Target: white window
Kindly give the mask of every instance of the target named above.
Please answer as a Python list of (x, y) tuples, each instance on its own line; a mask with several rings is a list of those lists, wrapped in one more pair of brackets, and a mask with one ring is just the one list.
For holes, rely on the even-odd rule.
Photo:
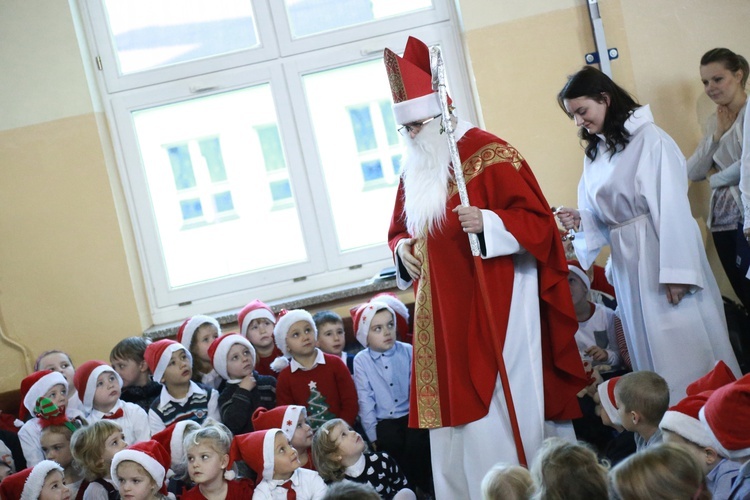
[(140, 254), (154, 324), (177, 321), (188, 315), (239, 308), (254, 297), (269, 301), (367, 279), (392, 263), (386, 240), (404, 147), (392, 113), (390, 89), (382, 60), (383, 47), (402, 50), (409, 35), (443, 47), (453, 98), (465, 118), (474, 117), (453, 11), (446, 0), (274, 0), (270, 2), (243, 0), (80, 0), (92, 52), (102, 66), (98, 76)]

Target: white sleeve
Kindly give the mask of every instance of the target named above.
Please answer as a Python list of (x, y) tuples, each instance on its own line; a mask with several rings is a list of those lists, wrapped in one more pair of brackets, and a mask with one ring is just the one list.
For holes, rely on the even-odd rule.
[(403, 265), (399, 256), (398, 251), (399, 249), (406, 239), (407, 238), (403, 238), (398, 241), (395, 248), (394, 257), (393, 255), (396, 268), (396, 283), (398, 288), (402, 290), (406, 290), (412, 285), (412, 281), (410, 277), (406, 279), (402, 277), (400, 270)]
[(713, 138), (717, 125), (716, 116), (714, 113), (709, 119), (704, 136), (693, 154), (687, 161), (687, 170), (688, 178), (692, 181), (700, 181), (706, 179), (706, 175), (713, 165), (713, 156), (718, 148), (719, 142), (714, 142)]
[(517, 240), (506, 228), (501, 218), (494, 212), (490, 210), (481, 209), (483, 221), (483, 234), (485, 246), (485, 251), (482, 256), (486, 259), (494, 257), (511, 255), (525, 252)]
[(746, 109), (743, 126), (742, 153), (740, 171), (740, 181), (739, 185), (741, 193), (741, 198), (744, 211), (744, 230), (750, 229), (750, 113), (750, 109)]
[(26, 422), (21, 428), (18, 433), (18, 436), (27, 465), (27, 467), (33, 467), (45, 459), (41, 447), (40, 442), (41, 432), (35, 418)]
[(218, 406), (219, 391), (214, 389), (211, 393), (208, 403), (207, 409), (209, 417), (217, 421), (218, 422), (222, 422), (221, 415)]
[(321, 476), (316, 472), (312, 476), (309, 485), (310, 492), (311, 494), (310, 498), (313, 500), (322, 500), (325, 498), (328, 488)]
[[(124, 404), (130, 414), (131, 425), (133, 426), (133, 431), (135, 438), (135, 442), (141, 442), (151, 440), (151, 429), (148, 414), (139, 406), (133, 403), (124, 402)], [(136, 443), (128, 443), (132, 445)]]
[(578, 188), (578, 209), (581, 217), (580, 230), (575, 233), (575, 237), (572, 241), (572, 245), (579, 261), (584, 269), (588, 269), (593, 265), (596, 258), (603, 247), (609, 244), (609, 228), (596, 215), (588, 204), (587, 200), (585, 179), (582, 175)]

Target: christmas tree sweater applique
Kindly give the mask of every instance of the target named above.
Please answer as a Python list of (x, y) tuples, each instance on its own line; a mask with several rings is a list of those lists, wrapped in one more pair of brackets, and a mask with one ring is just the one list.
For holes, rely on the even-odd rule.
[(308, 422), (314, 432), (327, 421), (337, 417), (329, 411), (329, 406), (324, 395), (317, 389), (317, 383), (314, 381), (310, 381), (308, 385), (310, 393), (307, 403), (307, 410)]

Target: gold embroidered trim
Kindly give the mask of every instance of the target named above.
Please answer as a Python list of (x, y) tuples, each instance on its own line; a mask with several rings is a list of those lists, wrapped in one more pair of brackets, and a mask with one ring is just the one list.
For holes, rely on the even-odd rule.
[[(510, 163), (516, 170), (520, 169), (524, 160), (522, 156), (513, 146), (496, 143), (489, 143), (478, 150), (471, 156), (461, 164), (466, 184), (479, 174), (486, 168), (492, 165), (500, 163)], [(457, 188), (454, 181), (451, 179), (448, 190), (448, 197), (449, 199), (457, 193)]]
[(419, 428), (433, 428), (442, 427), (439, 393), (439, 387), (436, 358), (432, 300), (429, 261), (425, 238), (419, 238), (414, 246), (414, 254), (422, 262), (421, 275), (416, 294), (415, 303), (414, 335), (413, 340), (414, 347), (417, 407)]
[(407, 100), (407, 97), (398, 61), (399, 57), (395, 53), (388, 49), (386, 49), (384, 53), (384, 62), (386, 69), (394, 103), (399, 103)]

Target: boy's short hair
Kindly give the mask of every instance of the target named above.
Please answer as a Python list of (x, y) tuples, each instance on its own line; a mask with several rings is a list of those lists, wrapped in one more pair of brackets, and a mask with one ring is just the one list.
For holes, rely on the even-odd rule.
[(322, 500), (380, 500), (380, 496), (375, 489), (370, 483), (358, 483), (345, 479), (334, 483), (329, 486)]
[(317, 312), (313, 315), (313, 319), (315, 323), (316, 328), (320, 329), (322, 325), (333, 323), (343, 323), (341, 316), (333, 311), (329, 310), (326, 310)]
[(626, 411), (637, 411), (650, 425), (658, 425), (669, 406), (669, 388), (665, 379), (653, 371), (637, 371), (625, 375), (620, 378), (615, 388), (615, 393)]
[(116, 344), (112, 349), (110, 353), (110, 361), (117, 359), (126, 360), (134, 360), (139, 363), (144, 360), (144, 354), (146, 349), (150, 342), (150, 340), (143, 337), (134, 336), (132, 337), (127, 337)]
[(532, 498), (536, 500), (608, 498), (608, 487), (607, 468), (599, 463), (596, 453), (584, 442), (572, 443), (560, 438), (552, 437), (544, 441), (535, 458), (531, 468), (531, 473), (537, 489)]
[(481, 483), (481, 491), (483, 500), (525, 500), (529, 499), (534, 489), (533, 481), (529, 472), (526, 468), (514, 464), (498, 463), (489, 470), (484, 477)]

